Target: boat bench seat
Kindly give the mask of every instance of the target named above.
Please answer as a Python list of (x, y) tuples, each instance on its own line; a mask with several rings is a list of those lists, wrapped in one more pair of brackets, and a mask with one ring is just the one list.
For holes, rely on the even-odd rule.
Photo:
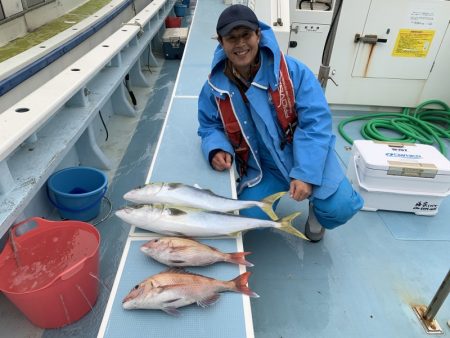
[(96, 141), (94, 120), (103, 107), (108, 106), (113, 113), (128, 116), (136, 116), (136, 110), (130, 102), (124, 80), (129, 73), (129, 84), (144, 87), (150, 85), (141, 70), (141, 63), (151, 66), (156, 66), (157, 62), (152, 53), (152, 40), (163, 26), (165, 18), (172, 12), (176, 0), (154, 0), (133, 18), (100, 44), (36, 90), (0, 114), (0, 238), (6, 233), (12, 223), (23, 217), (24, 209), (37, 194), (42, 192), (47, 179), (71, 150), (75, 149), (80, 164), (106, 169), (110, 166), (109, 160), (100, 149)]

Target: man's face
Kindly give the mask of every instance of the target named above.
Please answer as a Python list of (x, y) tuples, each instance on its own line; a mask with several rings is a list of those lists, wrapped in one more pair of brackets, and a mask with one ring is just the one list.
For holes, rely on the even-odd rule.
[(245, 27), (237, 27), (230, 32), (227, 36), (222, 37), (221, 42), (223, 48), (228, 58), (236, 69), (241, 73), (247, 71), (249, 66), (253, 63), (257, 55), (260, 38), (259, 30), (255, 31)]

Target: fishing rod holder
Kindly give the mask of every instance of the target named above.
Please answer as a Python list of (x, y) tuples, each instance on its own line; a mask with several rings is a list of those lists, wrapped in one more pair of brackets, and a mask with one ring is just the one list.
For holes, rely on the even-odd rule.
[(450, 269), (447, 274), (439, 288), (427, 308), (425, 305), (413, 305), (412, 307), (414, 311), (418, 317), (423, 326), (425, 330), (428, 334), (443, 334), (443, 331), (439, 324), (435, 318), (437, 313), (447, 297), (449, 293), (450, 289)]

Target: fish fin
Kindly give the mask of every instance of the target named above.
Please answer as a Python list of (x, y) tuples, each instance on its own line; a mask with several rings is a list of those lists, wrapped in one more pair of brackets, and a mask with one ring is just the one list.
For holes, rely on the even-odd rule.
[(186, 215), (187, 213), (187, 212), (178, 208), (171, 207), (167, 207), (167, 210), (169, 210), (171, 215), (173, 216), (177, 216)]
[(170, 260), (170, 263), (173, 264), (183, 264), (187, 262), (183, 260), (182, 260)]
[(219, 299), (220, 298), (220, 294), (218, 293), (216, 293), (211, 296), (205, 298), (198, 301), (197, 302), (198, 305), (204, 308), (214, 305)]
[(168, 304), (176, 302), (180, 300), (182, 298), (175, 298), (164, 302), (164, 304)]
[(164, 183), (164, 185), (168, 187), (170, 190), (173, 189), (174, 189), (178, 188), (184, 184), (181, 183)]
[[(208, 194), (215, 197), (216, 197), (220, 195), (215, 194), (212, 190), (204, 188), (203, 188), (197, 184), (194, 184), (193, 187), (199, 190), (202, 190), (203, 193)], [(224, 197), (222, 196), (220, 196), (220, 197)]]
[(247, 286), (248, 282), (248, 279), (251, 274), (251, 272), (245, 272), (229, 282), (233, 284), (233, 286), (230, 290), (237, 292), (242, 293), (250, 297), (259, 298), (259, 295), (254, 292)]
[(299, 214), (300, 216), (300, 212), (297, 212), (292, 214), (281, 219), (279, 223), (281, 227), (275, 227), (278, 229), (285, 232), (289, 233), (305, 240), (309, 241), (309, 239), (302, 233), (295, 228), (292, 224), (293, 219), (295, 219)]
[(260, 208), (273, 220), (277, 220), (278, 218), (273, 208), (273, 204), (277, 201), (288, 192), (284, 191), (283, 192), (279, 192), (266, 197), (261, 201), (264, 205)]
[(169, 273), (174, 273), (187, 274), (196, 276), (200, 276), (206, 278), (210, 278), (200, 274), (195, 273), (188, 271), (181, 267), (170, 267), (164, 272)]
[[(211, 250), (220, 254), (224, 254), (223, 252), (212, 246), (211, 246), (201, 243), (203, 245), (207, 247)], [(236, 236), (240, 233), (238, 232), (234, 233), (229, 235), (236, 235)], [(228, 255), (226, 252), (225, 255)], [(250, 254), (249, 252), (248, 254)]]
[(244, 265), (250, 267), (254, 266), (253, 264), (245, 260), (245, 256), (251, 254), (251, 252), (241, 252), (237, 253), (231, 253), (227, 254), (229, 255), (226, 261), (231, 263)]
[(168, 269), (163, 272), (170, 273), (189, 273), (186, 270), (180, 267), (169, 267)]
[(172, 236), (184, 238), (182, 237), (186, 236), (182, 233), (181, 232), (171, 231), (170, 234)]
[(178, 317), (181, 315), (180, 310), (179, 312), (176, 308), (172, 307), (165, 307), (161, 309), (161, 310), (170, 315)]
[(145, 208), (149, 205), (145, 204), (137, 204), (135, 205), (131, 205), (124, 208), (122, 209), (128, 208), (137, 210), (143, 208)]

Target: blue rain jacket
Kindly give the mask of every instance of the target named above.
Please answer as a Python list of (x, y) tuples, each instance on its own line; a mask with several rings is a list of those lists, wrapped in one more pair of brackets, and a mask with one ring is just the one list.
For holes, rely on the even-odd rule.
[[(280, 50), (272, 29), (260, 21), (261, 34), (260, 47), (260, 68), (246, 94), (249, 103), (245, 103), (236, 85), (227, 78), (223, 71), (227, 57), (220, 44), (215, 51), (210, 75), (203, 87), (198, 99), (198, 117), (199, 123), (198, 134), (202, 140), (202, 151), (208, 161), (211, 150), (220, 149), (234, 155), (234, 150), (227, 138), (218, 110), (215, 98), (230, 97), (244, 135), (251, 149), (247, 172), (241, 179), (238, 188), (238, 194), (247, 186), (253, 186), (259, 183), (263, 174), (261, 160), (259, 156), (259, 139), (263, 141), (272, 156), (272, 160), (288, 183), (294, 178), (313, 185), (312, 197), (325, 199), (336, 191), (344, 175), (334, 151), (335, 137), (332, 133), (332, 125), (331, 114), (322, 90), (315, 76), (304, 64), (289, 56), (285, 56), (294, 88), (296, 107), (299, 122), (295, 130), (293, 142), (281, 149), (281, 129), (278, 123), (275, 110), (271, 102), (268, 88), (276, 89), (278, 85), (280, 58)], [(260, 137), (255, 136), (258, 132)]]

